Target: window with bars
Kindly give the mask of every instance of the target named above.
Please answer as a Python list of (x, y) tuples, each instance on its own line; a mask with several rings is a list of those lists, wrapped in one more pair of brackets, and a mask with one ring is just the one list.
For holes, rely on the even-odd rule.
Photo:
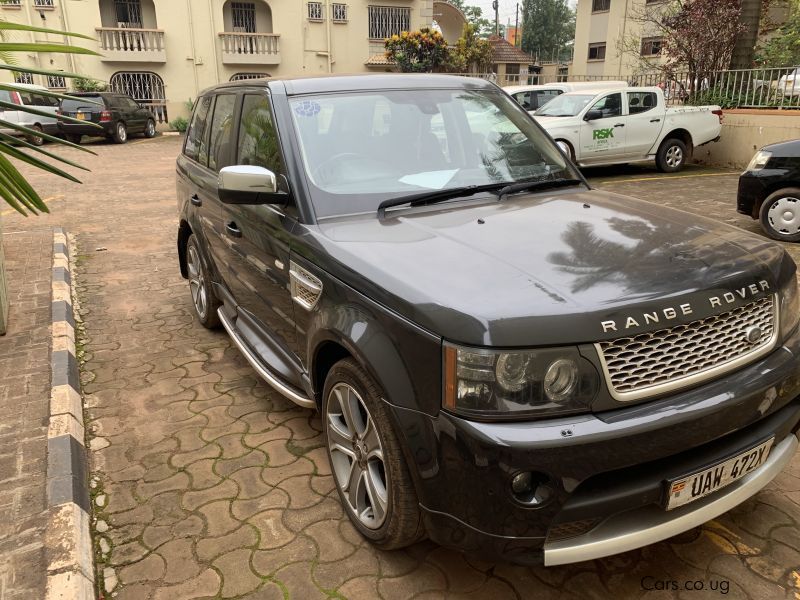
[(58, 75), (47, 75), (47, 87), (53, 89), (66, 89), (66, 81), (64, 76)]
[(592, 7), (592, 12), (604, 12), (610, 10), (610, 0), (593, 0)]
[(34, 85), (33, 75), (30, 73), (16, 73), (14, 76), (15, 83)]
[(604, 60), (606, 52), (606, 43), (595, 43), (589, 44), (588, 51), (588, 60)]
[(345, 22), (348, 20), (347, 13), (347, 5), (340, 3), (334, 3), (331, 5), (332, 17), (332, 22)]
[(164, 123), (169, 121), (167, 113), (164, 82), (160, 76), (151, 72), (117, 72), (110, 79), (110, 91), (130, 96), (153, 112), (160, 123)]
[(20, 7), (21, 5), (21, 0), (7, 0), (7, 1), (1, 4), (0, 5), (0, 6), (5, 7)]
[(142, 12), (140, 0), (115, 0), (115, 4), (117, 23), (120, 28), (128, 28), (139, 29), (143, 28)]
[(647, 38), (642, 38), (641, 43), (641, 55), (646, 57), (659, 55), (661, 53), (662, 41), (662, 37), (649, 37)]
[(231, 6), (232, 14), (232, 23), (234, 32), (249, 33), (255, 33), (256, 29), (255, 4), (251, 2), (232, 2)]
[(230, 79), (231, 82), (253, 80), (257, 79), (268, 78), (272, 76), (268, 73), (238, 73), (233, 75)]
[(51, 9), (55, 7), (54, 0), (34, 0), (34, 7), (37, 8)]
[(368, 6), (368, 25), (369, 29), (368, 38), (376, 40), (383, 40), (394, 35), (410, 29), (410, 20), (411, 8), (405, 7)]
[(323, 21), (323, 11), (322, 2), (307, 2), (307, 15), (309, 20), (316, 21)]

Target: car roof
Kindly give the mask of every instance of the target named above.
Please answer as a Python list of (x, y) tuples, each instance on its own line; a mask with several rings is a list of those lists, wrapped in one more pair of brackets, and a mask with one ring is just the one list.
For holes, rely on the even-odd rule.
[(563, 94), (564, 96), (595, 95), (606, 93), (618, 93), (623, 91), (628, 92), (655, 92), (660, 91), (660, 88), (654, 86), (650, 87), (637, 87), (615, 88), (591, 89), (586, 89), (576, 90)]
[(330, 75), (326, 75), (284, 78), (255, 79), (224, 83), (204, 90), (201, 95), (222, 89), (262, 87), (273, 89), (282, 87), (287, 95), (294, 95), (351, 91), (418, 89), (497, 89), (496, 85), (477, 77), (468, 77), (440, 74), (354, 74)]
[(41, 85), (21, 83), (11, 82), (7, 85), (12, 85), (18, 88), (23, 88), (32, 90), (47, 91), (49, 89)]

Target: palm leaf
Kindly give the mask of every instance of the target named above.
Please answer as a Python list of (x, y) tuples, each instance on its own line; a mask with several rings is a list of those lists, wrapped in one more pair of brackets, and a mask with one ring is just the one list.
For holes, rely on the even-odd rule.
[(56, 137), (24, 126), (13, 123), (0, 119), (0, 128), (8, 129), (12, 129), (21, 133), (26, 136), (36, 137), (40, 137), (45, 140), (73, 148), (93, 155), (97, 154), (90, 149), (83, 146), (69, 142), (65, 139)]
[(0, 53), (11, 52), (44, 52), (91, 55), (96, 56), (102, 56), (94, 51), (81, 47), (50, 43), (28, 43), (6, 42), (0, 42)]
[(50, 158), (52, 158), (70, 166), (89, 172), (89, 169), (81, 165), (70, 160), (52, 153), (40, 147), (33, 145), (21, 138), (18, 138), (4, 133), (0, 133), (0, 142), (4, 142), (9, 145), (13, 145), (15, 144), (42, 154)]
[[(0, 108), (2, 108), (21, 111), (26, 113), (47, 118), (55, 118), (54, 114), (31, 107), (33, 106), (19, 105), (1, 100), (0, 101)], [(100, 125), (87, 121), (61, 115), (57, 119), (83, 125), (90, 125), (98, 129), (103, 129)]]
[[(0, 152), (0, 189), (5, 192), (4, 197), (8, 198), (7, 194), (11, 196), (18, 204), (11, 204), (20, 214), (27, 215), (19, 204), (31, 211), (34, 215), (39, 211), (47, 212), (48, 210), (44, 202), (35, 191), (29, 185), (24, 177), (10, 161)], [(0, 143), (0, 151), (4, 145)]]
[[(77, 100), (85, 101), (92, 104), (102, 105), (102, 103), (90, 100), (84, 97), (78, 97), (67, 94), (64, 94), (44, 89), (34, 89), (17, 84), (0, 82), (0, 90), (16, 91), (26, 93), (34, 93), (41, 96), (60, 99)], [(53, 73), (57, 75), (61, 73)]]
[(0, 32), (7, 31), (24, 31), (46, 33), (57, 35), (61, 35), (89, 40), (96, 40), (93, 37), (78, 33), (61, 31), (52, 29), (20, 24), (12, 23), (4, 21), (0, 21)]
[(81, 183), (76, 177), (42, 160), (25, 153), (4, 142), (0, 142), (0, 154), (6, 154), (12, 157), (32, 165), (36, 167), (74, 182)]
[(58, 75), (66, 78), (75, 79), (84, 78), (85, 76), (78, 74), (68, 72), (48, 70), (32, 67), (25, 67), (12, 64), (4, 64), (0, 63), (0, 70), (9, 70), (14, 72), (47, 75)]

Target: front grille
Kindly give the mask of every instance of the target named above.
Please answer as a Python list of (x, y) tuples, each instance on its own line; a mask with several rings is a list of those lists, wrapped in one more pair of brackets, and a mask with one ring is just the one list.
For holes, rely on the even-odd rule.
[[(597, 345), (611, 394), (618, 400), (635, 400), (695, 384), (733, 369), (768, 352), (773, 346), (777, 334), (776, 303), (774, 296), (769, 296), (722, 314), (674, 327), (600, 343)], [(762, 330), (755, 342), (748, 341), (747, 336), (754, 326)]]
[(586, 533), (595, 527), (599, 523), (600, 519), (587, 519), (583, 520), (575, 521), (553, 525), (549, 530), (547, 536), (547, 541), (549, 542), (577, 537)]

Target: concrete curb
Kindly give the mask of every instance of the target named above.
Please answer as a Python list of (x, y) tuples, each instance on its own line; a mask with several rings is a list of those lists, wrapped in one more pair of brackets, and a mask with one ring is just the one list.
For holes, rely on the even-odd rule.
[(94, 569), (90, 525), (91, 506), (89, 492), (81, 388), (75, 342), (75, 322), (73, 308), (73, 284), (70, 268), (70, 254), (69, 239), (63, 229), (54, 229), (52, 279), (52, 323), (50, 415), (48, 432), (47, 487), (49, 514), (45, 543), (47, 560), (47, 577), (46, 600), (90, 600), (94, 598)]

